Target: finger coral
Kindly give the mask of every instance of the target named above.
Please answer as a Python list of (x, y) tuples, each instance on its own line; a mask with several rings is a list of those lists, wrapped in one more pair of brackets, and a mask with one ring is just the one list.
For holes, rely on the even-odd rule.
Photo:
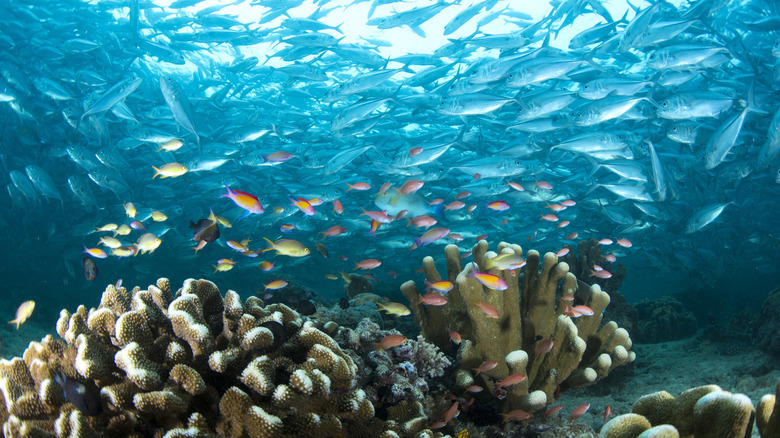
[[(1, 418), (5, 437), (42, 436), (158, 436), (293, 437), (316, 436), (350, 436), (350, 430), (370, 430), (376, 436), (396, 430), (374, 416), (374, 408), (363, 390), (356, 387), (357, 366), (333, 339), (284, 304), (266, 304), (255, 296), (242, 303), (237, 293), (229, 290), (223, 297), (215, 285), (207, 280), (186, 280), (180, 290), (173, 292), (167, 279), (161, 279), (144, 290), (107, 287), (97, 308), (80, 307), (73, 313), (63, 310), (56, 326), (62, 341), (49, 336), (30, 344), (23, 357), (0, 361), (0, 391), (3, 397)], [(100, 408), (86, 409), (90, 404), (78, 399), (92, 394)], [(62, 390), (67, 386), (81, 388), (74, 391)]]
[[(448, 331), (458, 331), (463, 341), (459, 349), (460, 365), (455, 374), (456, 385), (465, 388), (475, 383), (487, 389), (501, 400), (500, 411), (507, 412), (515, 409), (536, 412), (553, 402), (558, 391), (591, 384), (603, 378), (614, 368), (631, 362), (635, 358), (628, 332), (611, 322), (602, 325), (602, 313), (610, 301), (609, 295), (602, 291), (598, 285), (587, 286), (569, 272), (569, 266), (552, 253), (545, 254), (540, 273), (540, 253), (532, 250), (526, 254), (522, 275), (514, 274), (521, 271), (501, 270), (492, 259), (498, 256), (511, 257), (516, 261), (522, 260), (523, 252), (520, 246), (500, 242), (496, 252), (489, 251), (487, 241), (481, 240), (472, 250), (474, 262), (462, 266), (460, 250), (454, 244), (445, 247), (446, 278), (442, 278), (431, 256), (422, 260), (427, 282), (434, 282), (446, 279), (455, 285), (447, 295), (448, 303), (442, 306), (426, 306), (420, 303), (418, 289), (413, 281), (405, 282), (400, 288), (410, 302), (412, 311), (424, 337), (443, 350), (453, 352)], [(496, 290), (483, 285), (476, 277), (476, 272), (497, 276), (507, 284), (506, 290)], [(499, 363), (495, 368), (476, 375), (472, 370), (488, 360)], [(509, 375), (525, 375), (518, 383), (504, 386), (497, 383)], [(592, 312), (579, 313), (574, 310), (575, 305), (586, 305)], [(495, 309), (497, 315), (491, 315), (485, 309)]]

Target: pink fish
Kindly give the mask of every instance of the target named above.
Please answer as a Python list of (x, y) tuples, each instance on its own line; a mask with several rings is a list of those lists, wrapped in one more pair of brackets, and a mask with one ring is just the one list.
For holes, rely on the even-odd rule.
[(262, 155), (265, 162), (281, 163), (290, 159), (293, 158), (293, 154), (283, 151), (277, 151), (266, 155)]
[(239, 217), (240, 219), (249, 215), (250, 214), (259, 214), (264, 213), (264, 209), (256, 196), (250, 194), (239, 190), (232, 191), (226, 184), (227, 193), (219, 196), (231, 199), (237, 206), (246, 210), (245, 214)]
[(419, 180), (409, 180), (404, 183), (401, 187), (399, 192), (403, 195), (406, 195), (414, 193), (420, 189), (424, 184), (424, 182)]
[(315, 214), (314, 208), (307, 200), (303, 198), (299, 198), (295, 199), (288, 197), (291, 202), (290, 206), (291, 205), (295, 206), (303, 212), (305, 216), (310, 216)]
[(436, 227), (427, 231), (420, 237), (414, 239), (417, 248), (424, 246), (442, 238), (446, 237), (449, 233), (450, 229), (442, 227)]
[(426, 215), (421, 216), (417, 216), (411, 219), (406, 218), (408, 222), (407, 227), (413, 225), (417, 228), (423, 227), (427, 229), (436, 224), (437, 220), (436, 219)]
[(387, 210), (377, 211), (367, 211), (361, 208), (364, 212), (359, 216), (365, 215), (369, 216), (373, 220), (382, 223), (389, 223), (393, 221), (393, 218), (387, 216)]
[(355, 268), (353, 269), (359, 269), (364, 270), (373, 269), (381, 265), (381, 261), (380, 261), (376, 259), (367, 259), (359, 262), (355, 262)]
[(434, 293), (429, 293), (431, 294), (420, 295), (418, 303), (425, 305), (436, 306), (441, 306), (447, 304), (448, 300), (444, 296)]
[(510, 208), (510, 206), (504, 201), (493, 201), (489, 203), (488, 202), (487, 207), (488, 209), (493, 210), (499, 212), (504, 211)]

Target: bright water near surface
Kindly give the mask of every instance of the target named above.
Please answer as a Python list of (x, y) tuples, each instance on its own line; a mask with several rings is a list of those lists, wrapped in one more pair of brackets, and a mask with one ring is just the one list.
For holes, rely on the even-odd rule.
[[(377, 293), (400, 302), (399, 284), (412, 278), (422, 286), (421, 261), (427, 254), (442, 259), (444, 244), (455, 243), (466, 254), (481, 235), (494, 247), (502, 240), (547, 253), (589, 239), (603, 240), (602, 254), (613, 254), (617, 261), (602, 267), (609, 273), (621, 263), (627, 274), (620, 290), (630, 302), (667, 295), (689, 296), (702, 313), (755, 309), (778, 280), (780, 175), (778, 104), (780, 25), (775, 1), (706, 1), (628, 5), (621, 2), (563, 1), (526, 11), (505, 0), (475, 2), (260, 2), (40, 1), (3, 1), (0, 31), (0, 178), (6, 189), (0, 198), (3, 302), (11, 314), (26, 299), (39, 303), (33, 320), (52, 322), (62, 307), (95, 306), (106, 283), (147, 286), (163, 275), (179, 285), (186, 277), (208, 278), (247, 297), (275, 279), (292, 280), (334, 303), (344, 295), (342, 272), (368, 275)], [(84, 262), (98, 267), (94, 281), (85, 280)], [(270, 271), (258, 269), (263, 260), (274, 263)], [(599, 280), (596, 267), (583, 281)], [(264, 238), (282, 245), (278, 255)]]

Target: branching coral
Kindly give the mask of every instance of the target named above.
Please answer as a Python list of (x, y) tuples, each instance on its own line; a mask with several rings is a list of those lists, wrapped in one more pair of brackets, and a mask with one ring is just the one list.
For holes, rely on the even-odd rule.
[[(98, 308), (88, 310), (82, 305), (73, 313), (63, 310), (56, 327), (64, 342), (47, 335), (40, 343), (32, 342), (23, 357), (0, 362), (0, 391), (3, 397), (4, 436), (125, 436), (130, 437), (153, 436), (296, 437), (349, 435), (352, 427), (363, 431), (369, 423), (373, 435), (397, 433), (374, 417), (374, 408), (362, 389), (355, 387), (357, 366), (333, 339), (284, 304), (266, 305), (254, 296), (242, 303), (237, 293), (229, 290), (223, 297), (212, 282), (190, 279), (174, 294), (165, 278), (144, 290), (107, 287)], [(65, 393), (53, 379), (57, 374), (69, 384), (99, 388), (100, 411), (84, 412), (76, 398), (85, 391)]]
[[(602, 325), (602, 313), (611, 299), (598, 285), (582, 286), (564, 263), (551, 253), (547, 253), (540, 273), (540, 254), (532, 249), (526, 256), (526, 265), (521, 278), (511, 271), (495, 267), (488, 269), (488, 261), (498, 254), (488, 251), (488, 244), (483, 239), (474, 246), (472, 253), (477, 271), (498, 276), (508, 285), (504, 291), (490, 289), (482, 285), (473, 275), (475, 268), (473, 263), (462, 266), (460, 250), (453, 244), (445, 248), (447, 279), (455, 285), (447, 295), (448, 303), (443, 306), (425, 306), (419, 303), (417, 287), (413, 281), (405, 282), (400, 288), (410, 302), (416, 320), (424, 337), (445, 351), (452, 351), (448, 330), (456, 331), (461, 335), (460, 366), (455, 375), (456, 383), (461, 389), (476, 383), (503, 398), (500, 409), (505, 412), (517, 409), (537, 412), (553, 401), (557, 391), (591, 384), (603, 378), (615, 367), (629, 363), (635, 359), (628, 333), (612, 322)], [(576, 318), (566, 315), (566, 305), (557, 303), (562, 295), (575, 295), (585, 295), (584, 303), (594, 311), (593, 315)], [(442, 280), (433, 258), (427, 257), (422, 261), (426, 279), (431, 282)], [(496, 382), (512, 374), (524, 374), (526, 379), (508, 388), (501, 388)], [(522, 248), (501, 242), (496, 253), (523, 256)], [(497, 361), (496, 367), (475, 377), (471, 370), (486, 361)], [(498, 310), (498, 318), (491, 318), (480, 309), (479, 303), (490, 305)], [(552, 340), (550, 351), (536, 350), (539, 342)]]

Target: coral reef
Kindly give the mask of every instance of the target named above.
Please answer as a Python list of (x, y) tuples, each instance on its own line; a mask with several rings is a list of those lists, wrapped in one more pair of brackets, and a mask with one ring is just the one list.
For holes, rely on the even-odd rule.
[[(358, 367), (357, 385), (365, 389), (367, 397), (378, 407), (395, 405), (404, 400), (408, 401), (423, 400), (431, 390), (431, 385), (436, 385), (436, 378), (442, 377), (451, 362), (436, 346), (425, 341), (421, 335), (415, 340), (408, 340), (397, 347), (386, 349), (376, 349), (375, 345), (386, 336), (401, 333), (395, 330), (381, 330), (377, 324), (368, 319), (363, 319), (354, 330), (339, 326), (334, 337), (337, 341), (351, 356)], [(447, 390), (442, 385), (437, 392), (443, 393)]]
[(770, 291), (765, 300), (761, 310), (761, 315), (758, 322), (755, 333), (757, 338), (757, 342), (760, 348), (769, 353), (776, 356), (780, 356), (780, 336), (776, 336), (780, 328), (780, 316), (777, 311), (780, 306), (780, 286)]
[[(374, 409), (363, 390), (355, 386), (358, 367), (333, 339), (284, 304), (265, 305), (258, 297), (249, 297), (243, 304), (236, 292), (228, 290), (223, 298), (213, 282), (189, 279), (173, 294), (166, 278), (144, 290), (107, 287), (97, 308), (88, 310), (82, 305), (73, 314), (63, 309), (56, 327), (64, 342), (49, 335), (28, 347), (23, 358), (0, 361), (0, 391), (3, 395), (2, 428), (6, 437), (40, 436), (75, 437), (104, 436), (140, 437), (149, 436), (258, 437), (353, 436), (352, 428), (383, 437), (403, 437), (402, 427), (390, 427), (374, 416)], [(87, 409), (84, 398), (93, 393), (87, 388), (100, 388), (97, 409)], [(63, 389), (54, 380), (66, 382)], [(80, 390), (67, 390), (75, 384)]]
[(780, 436), (780, 409), (777, 408), (776, 402), (780, 394), (780, 378), (776, 384), (775, 395), (768, 394), (762, 397), (759, 402), (756, 413), (756, 423), (762, 437), (768, 438)]
[(683, 306), (679, 301), (672, 297), (664, 297), (654, 300), (644, 300), (636, 304), (639, 319), (633, 336), (636, 341), (642, 343), (653, 343), (684, 339), (695, 335), (697, 330), (697, 321), (694, 315)]
[[(750, 399), (745, 395), (726, 392), (716, 385), (706, 385), (686, 390), (676, 397), (665, 391), (656, 392), (642, 397), (634, 403), (631, 414), (620, 415), (609, 421), (601, 430), (600, 437), (606, 438), (666, 437), (699, 438), (717, 437), (724, 438), (742, 438), (751, 436), (756, 411)], [(758, 426), (763, 438), (777, 437), (776, 430), (769, 432), (768, 426), (771, 413), (764, 416), (764, 421), (759, 414)]]
[[(602, 313), (611, 300), (596, 284), (582, 289), (566, 264), (551, 253), (545, 254), (543, 268), (539, 273), (540, 254), (532, 249), (526, 256), (526, 265), (521, 278), (512, 271), (487, 267), (488, 260), (498, 255), (488, 251), (488, 243), (482, 239), (474, 247), (472, 253), (475, 262), (462, 266), (460, 250), (453, 244), (445, 248), (447, 279), (455, 285), (447, 295), (448, 303), (442, 306), (425, 306), (419, 303), (417, 286), (412, 280), (402, 284), (401, 290), (410, 302), (412, 311), (424, 337), (443, 350), (451, 352), (455, 349), (449, 339), (448, 329), (458, 332), (463, 340), (459, 350), (460, 363), (454, 377), (458, 387), (462, 390), (476, 383), (501, 400), (499, 409), (503, 412), (519, 409), (534, 413), (553, 402), (559, 391), (591, 384), (603, 378), (615, 367), (629, 363), (635, 359), (628, 333), (612, 322), (602, 325)], [(573, 295), (586, 296), (582, 299), (593, 311), (592, 315), (575, 318), (567, 304), (557, 304), (560, 297)], [(475, 265), (479, 272), (499, 276), (507, 285), (506, 290), (498, 291), (483, 286), (474, 275)], [(431, 256), (422, 260), (426, 279), (431, 282), (443, 280)], [(496, 253), (522, 257), (521, 246), (501, 242)], [(495, 368), (475, 376), (471, 370), (486, 361), (497, 361)], [(510, 375), (527, 376), (516, 384), (504, 386), (496, 383)], [(497, 318), (489, 317), (480, 306), (487, 304), (497, 310)], [(550, 348), (537, 348), (543, 340)]]

